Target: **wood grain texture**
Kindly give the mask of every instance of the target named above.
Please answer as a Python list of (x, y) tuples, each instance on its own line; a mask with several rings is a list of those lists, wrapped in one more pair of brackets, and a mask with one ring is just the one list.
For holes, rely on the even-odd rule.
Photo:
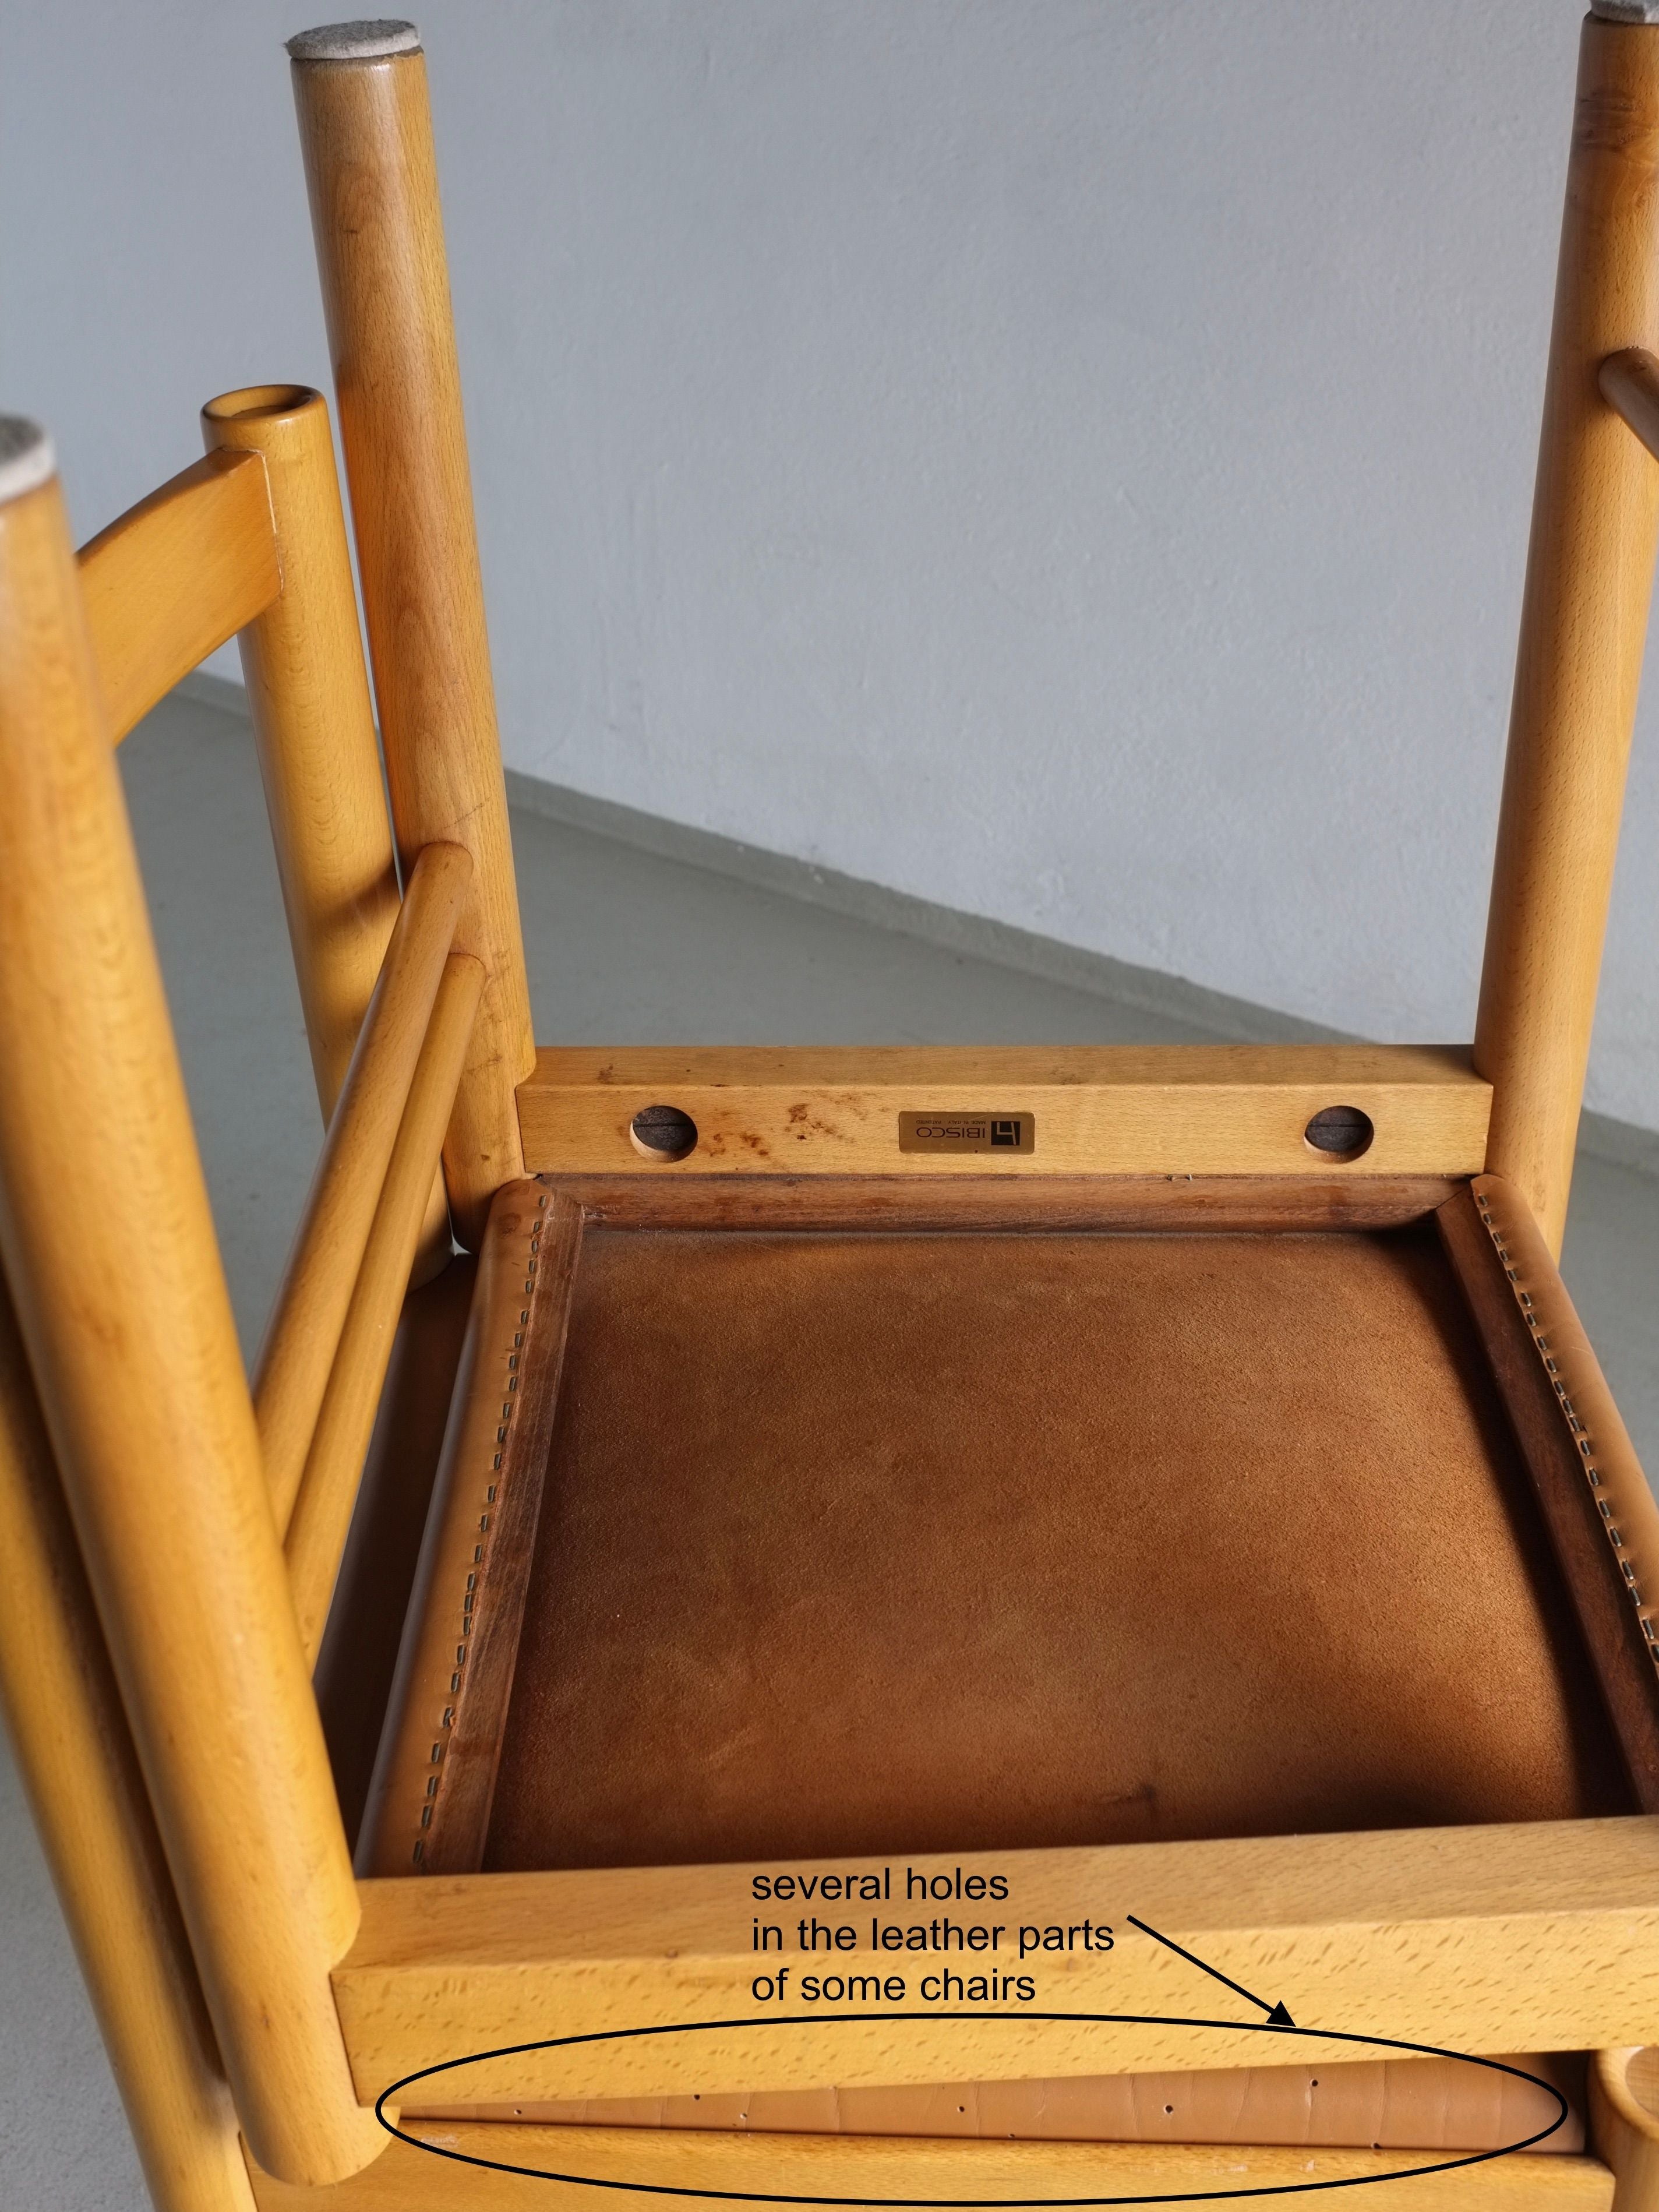
[[(690, 1179), (701, 1175), (858, 1174), (949, 1178), (1107, 1175), (1348, 1176), (1474, 1174), (1484, 1162), (1491, 1091), (1455, 1047), (1178, 1047), (1148, 1048), (544, 1048), (518, 1095), (526, 1165), (530, 1172)], [(898, 1115), (915, 1110), (1035, 1114), (1037, 1146), (1031, 1155), (900, 1152)], [(697, 1122), (698, 1145), (687, 1158), (670, 1164), (642, 1158), (629, 1133), (634, 1115), (653, 1103), (682, 1107)], [(1360, 1107), (1376, 1123), (1375, 1140), (1362, 1158), (1343, 1167), (1305, 1140), (1310, 1116), (1332, 1103)]]
[(398, 883), (326, 404), (317, 392), (275, 384), (238, 390), (212, 399), (202, 409), (202, 430), (211, 463), (245, 454), (267, 475), (281, 575), (281, 591), (241, 632), (240, 648), (319, 1103), (325, 1124), (338, 1095), (398, 909)]
[(1437, 1221), (1500, 1389), (1625, 1756), (1638, 1802), (1650, 1813), (1659, 1809), (1659, 1652), (1652, 1625), (1659, 1613), (1659, 1510), (1544, 1239), (1513, 1185), (1487, 1176), (1437, 1212)]
[(292, 1600), (307, 1664), (315, 1665), (426, 1211), (484, 981), (482, 964), (467, 953), (450, 952), (445, 966), (346, 1313), (284, 1542)]
[(475, 1246), (493, 1190), (523, 1170), (513, 1088), (531, 1070), (533, 1042), (486, 634), (423, 57), (417, 52), (378, 61), (294, 63), (293, 76), (331, 345), (394, 823), (404, 860), (434, 839), (466, 844), (477, 867), (457, 944), (483, 961), (489, 980), (445, 1157), (450, 1198), (463, 1240)]
[(117, 743), (191, 669), (272, 605), (282, 589), (278, 548), (265, 471), (257, 455), (212, 454), (185, 469), (108, 526), (82, 549), (77, 559), (88, 629), (109, 726)]
[[(1115, 1927), (1121, 1939), (1109, 1954), (1060, 1954), (1042, 1965), (1040, 1996), (1051, 2009), (1231, 2020), (1248, 2014), (1176, 1956), (1125, 1926), (1131, 1911), (1267, 1996), (1283, 1996), (1298, 2023), (1394, 2036), (1455, 2050), (1570, 2049), (1648, 2039), (1659, 2014), (1659, 1833), (1650, 1819), (1623, 1819), (996, 1854), (1011, 1885), (1009, 1922), (1070, 1924), (1088, 1917)], [(365, 1881), (360, 1935), (333, 1978), (359, 2087), (366, 2098), (422, 2067), (522, 2041), (682, 2021), (754, 2018), (751, 1875), (779, 1868), (719, 1867)], [(1018, 2074), (1075, 2075), (1284, 2063), (1287, 2051), (1247, 2025), (1200, 2031), (1123, 2020), (1109, 2024), (884, 2021), (878, 2013), (854, 2025), (813, 2021), (779, 2037), (752, 2030), (599, 2043), (499, 2058), (447, 2077), (446, 2094), (470, 2101), (865, 2085)], [(1314, 2036), (1297, 2040), (1294, 2057), (1338, 2061), (1367, 2054)], [(950, 1874), (956, 1858), (915, 1856), (900, 1864)], [(836, 1960), (870, 1972), (868, 1945)]]
[(279, 1532), (286, 1535), (427, 1032), (471, 871), (471, 855), (459, 846), (427, 848), (417, 859), (395, 921), (269, 1321), (255, 1372), (254, 1399), (262, 1455)]
[(300, 2179), (334, 2179), (376, 2154), (380, 2131), (356, 2105), (326, 1977), (356, 1925), (356, 1897), (261, 1468), (252, 1415), (56, 478), (0, 507), (0, 1249), (151, 1800), (243, 2125), (267, 2163)]
[(108, 2054), (149, 2191), (159, 2212), (251, 2212), (252, 2200), (231, 2100), (161, 1845), (4, 1285), (0, 1283), (0, 1556), (6, 1563), (7, 1590), (0, 1612), (0, 1697), (15, 1756)]
[(1516, 1182), (1559, 1255), (1570, 1185), (1659, 531), (1659, 471), (1598, 389), (1598, 370), (1609, 354), (1659, 344), (1659, 29), (1589, 19), (1584, 22), (1526, 586), (1474, 1062), (1495, 1086), (1486, 1168)]
[(523, 1181), (497, 1194), (480, 1255), (478, 1285), (367, 1813), (357, 1863), (374, 1873), (470, 1869), (478, 1864), (510, 1695), (583, 1218), (578, 1206)]
[(1596, 2152), (1615, 2176), (1613, 2212), (1659, 2212), (1659, 2107), (1653, 2048), (1650, 2047), (1606, 2049), (1596, 2054), (1589, 2075), (1589, 2113), (1592, 2138)]
[[(701, 2191), (782, 2196), (869, 2206), (933, 2199), (996, 2204), (1224, 2195), (1256, 2202), (1255, 2192), (1370, 2179), (1431, 2161), (1416, 2154), (1358, 2150), (1067, 2143), (1005, 2143), (787, 2136), (714, 2137), (700, 2133), (422, 2123), (410, 2130), (434, 2147), (476, 2159), (528, 2165), (576, 2178), (557, 2189), (556, 2201), (577, 2212), (614, 2212), (618, 2178), (654, 2191), (650, 2203), (695, 2212)], [(369, 2171), (331, 2191), (307, 2191), (282, 2186), (254, 2171), (252, 2188), (261, 2212), (538, 2212), (554, 2195), (554, 2184), (459, 2163), (398, 2142)], [(1607, 2212), (1614, 2201), (1610, 2171), (1595, 2158), (1522, 2154), (1437, 2175), (1420, 2175), (1390, 2193), (1422, 2212)], [(1629, 2212), (1650, 2212), (1644, 2198)]]

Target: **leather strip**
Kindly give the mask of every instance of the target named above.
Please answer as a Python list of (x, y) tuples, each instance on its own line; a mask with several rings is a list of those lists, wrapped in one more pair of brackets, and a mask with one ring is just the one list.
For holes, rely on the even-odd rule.
[[(1492, 2149), (1548, 2126), (1557, 2109), (1549, 2093), (1513, 2076), (1449, 2060), (1417, 2059), (1314, 2065), (846, 2089), (723, 2093), (653, 2099), (600, 2099), (509, 2106), (404, 2107), (404, 2118), (815, 2134), (1466, 2150)], [(1510, 2057), (1503, 2062), (1555, 2084), (1570, 2106), (1568, 2118), (1535, 2148), (1571, 2154), (1584, 2150), (1585, 2062), (1581, 2055)]]
[(526, 1178), (502, 1187), (493, 1203), (443, 1450), (357, 1856), (359, 1873), (390, 1875), (473, 1869), (478, 1864), (509, 1698), (582, 1218), (579, 1208)]
[(1547, 1247), (1519, 1190), (1502, 1177), (1483, 1175), (1436, 1217), (1474, 1313), (1546, 1518), (1640, 1802), (1645, 1810), (1659, 1810), (1659, 1511), (1608, 1386)]
[(580, 1205), (590, 1227), (623, 1229), (749, 1228), (807, 1232), (968, 1231), (1054, 1234), (1069, 1229), (1189, 1234), (1194, 1231), (1339, 1231), (1403, 1226), (1427, 1216), (1466, 1185), (1457, 1177), (1338, 1174), (1328, 1176), (1107, 1176), (1029, 1178), (952, 1176), (945, 1181), (902, 1176), (702, 1176), (680, 1181), (668, 1167), (622, 1176), (547, 1175), (538, 1180)]

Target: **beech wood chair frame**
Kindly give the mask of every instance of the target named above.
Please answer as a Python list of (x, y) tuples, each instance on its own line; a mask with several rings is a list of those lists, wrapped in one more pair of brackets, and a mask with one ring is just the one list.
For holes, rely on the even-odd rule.
[[(167, 2210), (520, 2203), (547, 2186), (489, 2170), (537, 2132), (482, 2121), (438, 2131), (471, 2166), (392, 2144), (368, 2106), (391, 2082), (477, 2047), (749, 2013), (729, 1869), (355, 1881), (311, 1686), (405, 1291), (478, 1239), (492, 1195), (526, 1175), (655, 1194), (732, 1179), (894, 1177), (917, 1192), (983, 1177), (983, 1160), (893, 1151), (900, 1111), (975, 1110), (1013, 1092), (1039, 1117), (1041, 1150), (998, 1164), (1036, 1206), (1100, 1178), (1201, 1178), (1209, 1194), (1299, 1187), (1358, 1218), (1398, 1204), (1401, 1188), (1500, 1178), (1557, 1251), (1565, 1218), (1659, 525), (1659, 26), (1591, 16), (1585, 26), (1520, 656), (1479, 1019), (1474, 1045), (1031, 1050), (533, 1050), (484, 629), (423, 66), (412, 33), (296, 40), (294, 66), (380, 724), (377, 743), (325, 402), (280, 385), (228, 394), (203, 410), (207, 454), (73, 555), (49, 447), (14, 440), (0, 514), (0, 1245), (10, 1298), (0, 1304), (0, 1677), (19, 1757), (157, 2204)], [(1591, 2203), (1659, 2212), (1659, 2127), (1631, 2083), (1633, 2048), (1659, 2039), (1659, 1830), (1647, 1815), (1582, 1823), (1030, 1852), (1024, 1877), (1046, 1917), (1135, 1907), (1255, 1987), (1296, 1988), (1310, 2016), (1469, 2051), (1595, 2048), (1595, 2158), (1515, 2158), (1416, 2184), (1419, 2203)], [(124, 809), (112, 748), (187, 670), (240, 635), (326, 1139), (255, 1376), (244, 1379)], [(1387, 2153), (742, 2138), (698, 2150), (706, 2186), (847, 2198), (1068, 2196), (1359, 2179), (1393, 2169)], [(1191, 2000), (1183, 1970), (1152, 1948), (1072, 1962), (1068, 2003), (1120, 2016), (1110, 2025), (1034, 2024), (1027, 2052), (1053, 2072), (1252, 2064), (1261, 2050), (1249, 2029), (1171, 2030)], [(766, 2046), (734, 2029), (653, 2060), (654, 2087), (890, 2080), (882, 2037), (809, 2032)], [(638, 2045), (513, 2051), (477, 2071), (480, 2102), (638, 2089)], [(916, 2021), (906, 2043), (918, 2081), (996, 2064), (996, 2031)], [(632, 1142), (634, 1116), (667, 1098), (696, 1120), (697, 1148), (671, 1170)], [(1364, 1156), (1337, 1165), (1304, 1132), (1330, 1105), (1359, 1109), (1376, 1132)], [(672, 2194), (674, 2144), (633, 2138), (627, 2155)], [(618, 2145), (589, 2130), (596, 2177)]]

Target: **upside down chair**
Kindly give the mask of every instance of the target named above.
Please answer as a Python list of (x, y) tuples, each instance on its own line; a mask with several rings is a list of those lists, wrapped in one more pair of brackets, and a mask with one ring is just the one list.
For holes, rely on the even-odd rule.
[[(0, 1672), (14, 1743), (156, 2205), (164, 2212), (614, 2205), (624, 2195), (864, 2204), (1166, 2202), (1395, 2181), (1402, 2204), (1659, 2209), (1659, 1512), (1557, 1270), (1659, 526), (1659, 22), (1615, 0), (1585, 21), (1530, 555), (1480, 1011), (1472, 1048), (534, 1049), (489, 671), (422, 50), (406, 24), (308, 32), (289, 47), (331, 348), (374, 705), (325, 399), (281, 384), (230, 392), (203, 410), (206, 454), (74, 554), (46, 436), (9, 418), (0, 453)], [(240, 1358), (122, 797), (114, 748), (186, 670), (238, 635), (325, 1132), (252, 1379)]]

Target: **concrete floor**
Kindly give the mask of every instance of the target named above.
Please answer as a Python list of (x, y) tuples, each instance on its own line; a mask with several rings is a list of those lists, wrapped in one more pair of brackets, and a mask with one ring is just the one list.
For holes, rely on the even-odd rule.
[[(574, 1042), (1206, 1042), (1210, 1033), (1188, 1023), (1130, 1012), (1093, 993), (1040, 980), (523, 812), (514, 827), (538, 1036)], [(319, 1129), (258, 783), (246, 722), (217, 707), (177, 696), (156, 711), (120, 755), (240, 1326), (252, 1352), (311, 1172)], [(112, 2085), (16, 1781), (0, 1753), (0, 2204), (49, 2212), (137, 2212), (146, 2201)], [(1588, 1156), (1580, 1162), (1564, 1270), (1648, 1465), (1659, 1465), (1659, 1181)]]

